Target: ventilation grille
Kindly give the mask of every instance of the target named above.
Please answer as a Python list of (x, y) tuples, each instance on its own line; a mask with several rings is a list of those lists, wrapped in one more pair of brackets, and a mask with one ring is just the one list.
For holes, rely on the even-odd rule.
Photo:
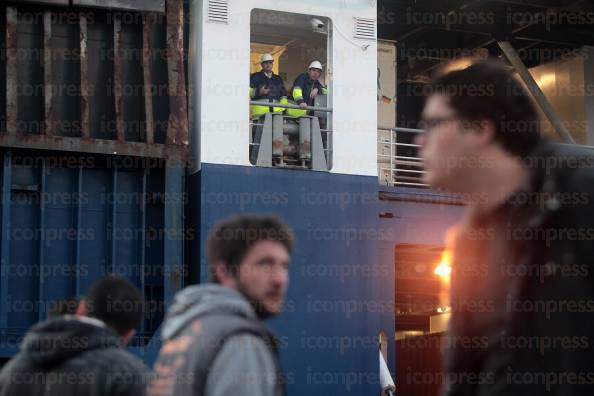
[(375, 19), (365, 18), (355, 18), (355, 30), (354, 37), (360, 39), (375, 40), (376, 36), (376, 23)]
[(208, 0), (208, 22), (222, 23), (227, 24), (229, 23), (229, 8), (227, 0)]

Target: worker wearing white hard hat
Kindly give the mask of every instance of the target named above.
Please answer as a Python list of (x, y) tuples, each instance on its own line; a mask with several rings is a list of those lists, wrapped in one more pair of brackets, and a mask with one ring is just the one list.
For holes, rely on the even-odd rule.
[(261, 64), (267, 62), (274, 62), (274, 59), (272, 55), (267, 53), (261, 56), (260, 61)]
[[(302, 109), (315, 104), (315, 98), (320, 94), (327, 95), (327, 89), (319, 80), (323, 71), (323, 66), (317, 59), (310, 63), (310, 64), (307, 72), (300, 75), (296, 78), (293, 84), (292, 94), (294, 100)], [(303, 116), (307, 114), (307, 110), (287, 109), (287, 114), (297, 117)]]
[(321, 71), (319, 72), (323, 71), (323, 69), (322, 65), (318, 60), (314, 61), (309, 65), (309, 69), (317, 69)]
[[(254, 73), (250, 76), (250, 97), (252, 100), (263, 101), (274, 103), (288, 104), (286, 92), (282, 78), (273, 72), (274, 58), (271, 54), (265, 53), (260, 58), (262, 70), (260, 72)], [(283, 112), (284, 108), (269, 106), (254, 105), (250, 107), (251, 119), (258, 118), (269, 112)]]

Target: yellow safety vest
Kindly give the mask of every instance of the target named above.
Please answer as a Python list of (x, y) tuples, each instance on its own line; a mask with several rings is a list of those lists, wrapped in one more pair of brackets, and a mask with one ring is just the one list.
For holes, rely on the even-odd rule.
[[(287, 115), (295, 117), (301, 117), (307, 115), (307, 110), (299, 109), (287, 109), (286, 112)], [(298, 87), (294, 87), (292, 92), (293, 98), (302, 98), (303, 96), (303, 92), (302, 88)], [(323, 87), (321, 91), (322, 94), (325, 95), (328, 93), (327, 88)]]
[[(259, 118), (266, 113), (270, 112), (270, 106), (252, 105), (250, 108), (250, 118), (253, 119)], [(277, 113), (281, 113), (286, 110), (283, 108), (277, 107), (273, 107), (273, 112)], [(288, 104), (288, 100), (286, 97), (282, 97), (277, 103), (284, 104)], [(250, 98), (253, 99), (255, 95), (255, 89), (252, 87), (250, 87)], [(273, 104), (274, 102), (270, 103)]]

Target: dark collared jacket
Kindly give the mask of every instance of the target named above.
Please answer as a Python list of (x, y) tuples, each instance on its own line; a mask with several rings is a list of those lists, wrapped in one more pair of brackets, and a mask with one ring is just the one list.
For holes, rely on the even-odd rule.
[[(254, 100), (267, 100), (269, 99), (279, 101), (282, 97), (286, 97), (286, 92), (283, 81), (281, 77), (273, 73), (269, 79), (264, 72), (260, 71), (252, 74), (250, 77), (250, 84), (251, 98)], [(267, 87), (270, 89), (268, 96), (262, 96), (260, 93), (260, 88)]]
[(452, 318), (445, 348), (446, 385), (444, 394), (451, 396), (478, 395), (556, 395), (571, 396), (594, 394), (594, 240), (594, 158), (590, 149), (542, 142), (523, 162), (529, 174), (529, 182), (500, 206), (488, 213), (474, 219), (470, 225), (460, 232), (456, 241), (452, 279)]

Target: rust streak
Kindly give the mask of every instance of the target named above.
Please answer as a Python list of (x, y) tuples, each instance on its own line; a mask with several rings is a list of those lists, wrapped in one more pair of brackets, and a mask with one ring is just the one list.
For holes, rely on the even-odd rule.
[(284, 147), (284, 143), (283, 140), (274, 139), (272, 143), (273, 147), (273, 150), (274, 154), (278, 154), (282, 151)]
[(121, 17), (117, 12), (114, 16), (114, 82), (115, 111), (117, 135), (116, 137), (118, 141), (125, 141), (123, 99), (123, 67), (122, 63), (123, 61), (121, 45), (122, 46)]
[(43, 133), (46, 135), (53, 135), (53, 84), (52, 61), (52, 11), (46, 11), (43, 16), (44, 40), (44, 124)]
[(183, 0), (168, 0), (167, 5), (167, 38), (168, 68), (170, 99), (170, 106), (169, 125), (167, 135), (167, 144), (188, 145), (188, 123), (186, 87), (185, 80), (183, 45)]
[(18, 78), (17, 49), (17, 31), (18, 15), (16, 7), (6, 7), (6, 43), (7, 51), (6, 74), (6, 98), (7, 132), (10, 134), (16, 134), (17, 130), (18, 116), (18, 98), (17, 94)]
[(81, 133), (82, 138), (90, 138), (90, 121), (89, 88), (88, 65), (87, 18), (85, 13), (80, 13), (79, 18), (80, 33), (79, 37), (80, 43), (80, 93)]
[(143, 54), (142, 59), (143, 65), (144, 91), (145, 110), (146, 128), (146, 142), (150, 144), (154, 142), (154, 118), (153, 111), (152, 88), (151, 57), (151, 39), (150, 37), (155, 17), (154, 13), (148, 13), (143, 16)]
[(151, 144), (136, 142), (120, 142), (109, 139), (83, 139), (76, 137), (48, 136), (36, 134), (17, 133), (15, 134), (0, 134), (0, 146), (24, 149), (57, 151), (64, 152), (76, 152), (140, 157), (153, 158), (161, 158), (171, 161), (177, 161), (183, 163), (187, 162), (187, 154), (184, 147), (172, 146), (168, 146), (161, 144)]
[(311, 158), (311, 142), (309, 141), (302, 141), (300, 144), (300, 154), (302, 158)]

